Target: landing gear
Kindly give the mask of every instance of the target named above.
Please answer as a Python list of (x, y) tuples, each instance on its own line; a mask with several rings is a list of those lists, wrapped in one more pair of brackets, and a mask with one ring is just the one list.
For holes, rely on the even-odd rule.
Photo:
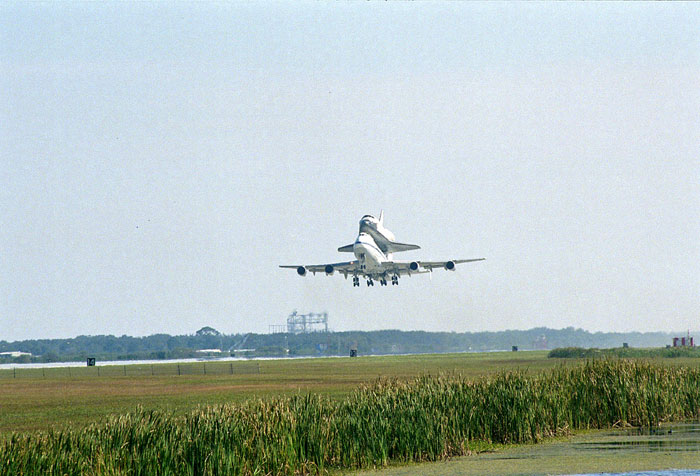
[[(388, 286), (388, 281), (385, 276), (379, 276), (378, 280), (381, 286)], [(368, 287), (374, 287), (375, 283), (374, 279), (370, 276), (366, 276), (366, 282)], [(353, 276), (352, 279), (353, 287), (360, 287), (360, 280), (358, 276)], [(391, 278), (391, 285), (398, 285), (399, 276), (394, 274)]]

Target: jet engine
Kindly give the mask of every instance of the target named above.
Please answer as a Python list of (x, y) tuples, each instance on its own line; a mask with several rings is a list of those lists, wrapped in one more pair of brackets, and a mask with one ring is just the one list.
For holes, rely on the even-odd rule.
[(307, 271), (305, 267), (303, 266), (299, 266), (297, 269), (297, 273), (301, 276), (305, 276), (307, 273)]
[(414, 261), (409, 264), (409, 269), (412, 271), (416, 271), (419, 269), (419, 265), (418, 263)]
[(333, 275), (334, 271), (334, 267), (331, 265), (326, 265), (324, 270), (325, 270), (326, 275)]
[(456, 266), (454, 261), (447, 261), (445, 264), (444, 268), (447, 270), (454, 271)]

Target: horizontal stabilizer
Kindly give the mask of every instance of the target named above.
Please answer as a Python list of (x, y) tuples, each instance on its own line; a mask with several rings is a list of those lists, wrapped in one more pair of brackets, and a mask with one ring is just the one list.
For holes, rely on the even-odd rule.
[(405, 251), (415, 250), (420, 249), (420, 246), (412, 244), (399, 243), (395, 242), (389, 242), (387, 246), (387, 252), (390, 253)]
[(338, 249), (339, 252), (353, 252), (354, 250), (354, 243), (352, 244), (346, 245), (339, 248)]

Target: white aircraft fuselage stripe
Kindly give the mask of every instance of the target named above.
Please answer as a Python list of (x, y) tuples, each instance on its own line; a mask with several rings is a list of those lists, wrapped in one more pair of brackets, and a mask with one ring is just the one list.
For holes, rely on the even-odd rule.
[(370, 235), (364, 232), (359, 234), (354, 244), (353, 251), (357, 259), (364, 265), (367, 272), (383, 272), (382, 263), (387, 261), (387, 257), (381, 250)]

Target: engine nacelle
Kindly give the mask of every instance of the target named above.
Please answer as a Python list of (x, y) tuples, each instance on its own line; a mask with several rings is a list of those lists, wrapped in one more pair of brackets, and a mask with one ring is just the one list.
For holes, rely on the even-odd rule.
[(307, 273), (307, 271), (305, 267), (303, 266), (299, 266), (297, 269), (297, 273), (301, 276), (305, 276)]
[(326, 265), (324, 270), (327, 276), (328, 275), (333, 275), (334, 271), (334, 267), (331, 265)]
[(456, 267), (456, 265), (454, 261), (447, 261), (444, 266), (446, 270), (454, 271)]
[(418, 263), (414, 261), (409, 264), (409, 269), (412, 271), (416, 271), (419, 269), (419, 265)]

